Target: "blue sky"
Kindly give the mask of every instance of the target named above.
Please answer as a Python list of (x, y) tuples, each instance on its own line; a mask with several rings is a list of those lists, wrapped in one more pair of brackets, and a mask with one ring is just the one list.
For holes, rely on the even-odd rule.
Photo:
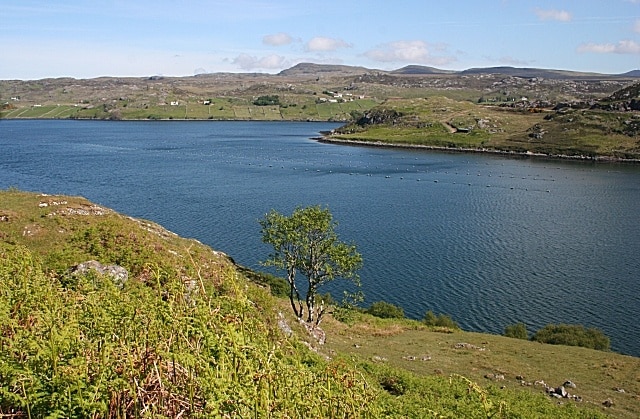
[(3, 0), (0, 6), (0, 79), (37, 79), (49, 77), (148, 76), (152, 75), (185, 76), (208, 72), (254, 72), (275, 73), (301, 62), (353, 65), (389, 70), (415, 64), (454, 70), (494, 66), (535, 67), (606, 73), (621, 73), (640, 68), (640, 0), (437, 0), (358, 1), (250, 0), (219, 1), (215, 0), (104, 0)]

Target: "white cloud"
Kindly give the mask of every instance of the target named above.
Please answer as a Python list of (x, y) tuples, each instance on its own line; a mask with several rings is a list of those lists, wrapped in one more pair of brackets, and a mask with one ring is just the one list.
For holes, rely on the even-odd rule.
[(259, 58), (248, 54), (241, 54), (234, 59), (233, 58), (232, 64), (236, 65), (243, 70), (264, 69), (281, 69), (286, 65), (286, 61), (285, 57), (273, 54)]
[(397, 41), (384, 44), (375, 49), (366, 52), (364, 55), (372, 60), (382, 62), (390, 62), (438, 65), (448, 64), (457, 60), (453, 56), (436, 56), (432, 55), (431, 50), (444, 51), (445, 47), (441, 45), (430, 44), (419, 40), (411, 41)]
[(564, 10), (548, 9), (550, 10), (536, 9), (535, 8), (534, 12), (540, 20), (551, 20), (567, 22), (572, 20), (572, 14)]
[(621, 40), (617, 44), (607, 43), (600, 44), (590, 43), (580, 45), (577, 49), (578, 52), (585, 53), (604, 53), (627, 54), (640, 54), (640, 44), (632, 40)]
[(305, 47), (305, 50), (311, 52), (319, 52), (334, 51), (341, 48), (348, 48), (352, 47), (352, 45), (340, 39), (331, 38), (325, 37), (315, 37), (308, 41)]
[(288, 45), (293, 42), (293, 38), (289, 34), (282, 32), (274, 34), (266, 35), (263, 38), (263, 43), (267, 45), (276, 46)]
[(215, 67), (217, 71), (232, 71), (233, 67), (222, 68), (223, 56), (210, 53), (179, 51), (181, 52), (139, 48), (129, 45), (113, 45), (80, 39), (71, 41), (57, 40), (37, 40), (33, 42), (16, 38), (3, 38), (3, 58), (8, 57), (0, 67), (0, 79), (37, 79), (49, 77), (61, 77), (90, 78), (102, 76), (148, 76), (152, 75), (181, 76), (193, 74), (195, 68), (202, 69)]

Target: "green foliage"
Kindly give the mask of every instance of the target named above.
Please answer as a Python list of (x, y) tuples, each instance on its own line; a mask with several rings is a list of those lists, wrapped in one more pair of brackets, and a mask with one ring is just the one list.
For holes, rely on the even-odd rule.
[(252, 102), (254, 105), (259, 106), (263, 106), (280, 105), (280, 100), (278, 95), (262, 95), (264, 96), (260, 96)]
[(605, 351), (610, 350), (610, 339), (600, 330), (596, 328), (586, 328), (582, 325), (558, 324), (549, 324), (539, 330), (533, 335), (532, 340), (538, 342), (561, 345), (577, 346)]
[(350, 119), (352, 122), (357, 121), (364, 117), (364, 113), (362, 111), (358, 110), (352, 110), (349, 112), (350, 118)]
[(334, 306), (333, 317), (339, 321), (348, 324), (352, 324), (361, 310), (359, 306), (364, 300), (364, 295), (361, 291), (351, 292), (345, 290), (343, 293), (343, 297), (341, 303)]
[(422, 321), (425, 325), (435, 327), (441, 327), (451, 329), (459, 329), (459, 325), (448, 315), (442, 314), (437, 315), (432, 311), (430, 310), (426, 312), (424, 317)]
[(513, 338), (522, 339), (528, 339), (528, 334), (526, 326), (523, 322), (521, 322), (512, 325), (508, 325), (505, 327), (504, 336)]
[(161, 292), (136, 281), (129, 281), (121, 291), (109, 277), (91, 274), (78, 280), (75, 289), (65, 289), (56, 278), (45, 274), (37, 260), (26, 248), (2, 244), (0, 249), (0, 414), (15, 417), (136, 417), (144, 412), (152, 417), (298, 417), (300, 412), (316, 417), (351, 417), (376, 414), (375, 396), (361, 375), (343, 363), (307, 362), (308, 352), (276, 332), (264, 317), (276, 315), (262, 304), (269, 299), (257, 287), (245, 296), (234, 272), (228, 271), (225, 279), (235, 291), (221, 297), (197, 288), (189, 288), (179, 278), (169, 278)]
[(270, 291), (272, 295), (278, 297), (285, 298), (289, 296), (289, 286), (286, 280), (284, 279), (268, 273), (251, 271), (252, 270), (246, 270), (243, 272), (247, 278), (259, 284), (263, 285), (268, 286)]
[(377, 317), (384, 318), (405, 318), (404, 310), (400, 307), (390, 303), (382, 301), (378, 301), (373, 303), (366, 311), (367, 313)]
[(262, 241), (272, 246), (273, 250), (265, 264), (285, 271), (290, 288), (289, 296), (292, 308), (296, 316), (301, 319), (305, 317), (303, 304), (295, 274), (299, 273), (306, 278), (306, 295), (304, 301), (307, 311), (305, 321), (319, 324), (324, 313), (324, 308), (317, 309), (316, 300), (319, 287), (340, 278), (350, 281), (359, 287), (359, 279), (356, 272), (362, 265), (362, 257), (356, 250), (355, 245), (349, 245), (340, 241), (335, 230), (337, 225), (334, 221), (329, 209), (317, 206), (303, 208), (297, 207), (291, 216), (285, 216), (274, 210), (267, 214), (259, 222), (261, 226)]
[(175, 268), (171, 261), (159, 254), (151, 240), (141, 231), (128, 231), (119, 223), (109, 220), (75, 231), (63, 245), (61, 249), (50, 253), (45, 260), (48, 267), (52, 269), (62, 276), (71, 266), (83, 261), (92, 260), (98, 260), (105, 264), (115, 264), (126, 268), (131, 276), (154, 276), (150, 271), (155, 270), (163, 273), (153, 279), (156, 283), (159, 279), (162, 284), (166, 280), (167, 276), (176, 274)]

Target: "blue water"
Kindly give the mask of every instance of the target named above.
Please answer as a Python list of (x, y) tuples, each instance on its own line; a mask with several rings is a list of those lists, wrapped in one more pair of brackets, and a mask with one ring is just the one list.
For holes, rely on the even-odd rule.
[(327, 123), (249, 122), (182, 122), (4, 121), (0, 121), (0, 187), (83, 196), (132, 216), (153, 220), (182, 236), (195, 238), (231, 256), (237, 263), (257, 269), (270, 250), (261, 243), (258, 220), (272, 208), (288, 214), (298, 205), (327, 204), (339, 224), (338, 232), (343, 240), (355, 242), (365, 261), (360, 273), (367, 303), (383, 300), (402, 306), (408, 316), (421, 319), (427, 310), (451, 315), (464, 329), (501, 333), (506, 325), (524, 321), (531, 332), (549, 323), (578, 323), (602, 329), (611, 338), (613, 350), (640, 357), (640, 329), (636, 321), (640, 313), (640, 166), (507, 158), (494, 156), (361, 147), (319, 143), (309, 138), (338, 125)]

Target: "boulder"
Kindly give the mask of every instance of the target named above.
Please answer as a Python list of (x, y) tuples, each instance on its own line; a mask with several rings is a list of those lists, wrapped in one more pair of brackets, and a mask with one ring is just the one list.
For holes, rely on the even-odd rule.
[(118, 287), (122, 288), (128, 279), (128, 271), (124, 268), (118, 265), (106, 265), (94, 260), (83, 262), (71, 268), (71, 273), (87, 274), (91, 269), (101, 275), (106, 275), (110, 277)]
[(563, 398), (565, 398), (569, 397), (568, 393), (565, 388), (564, 386), (559, 386), (559, 387), (555, 389), (554, 393), (558, 395)]

